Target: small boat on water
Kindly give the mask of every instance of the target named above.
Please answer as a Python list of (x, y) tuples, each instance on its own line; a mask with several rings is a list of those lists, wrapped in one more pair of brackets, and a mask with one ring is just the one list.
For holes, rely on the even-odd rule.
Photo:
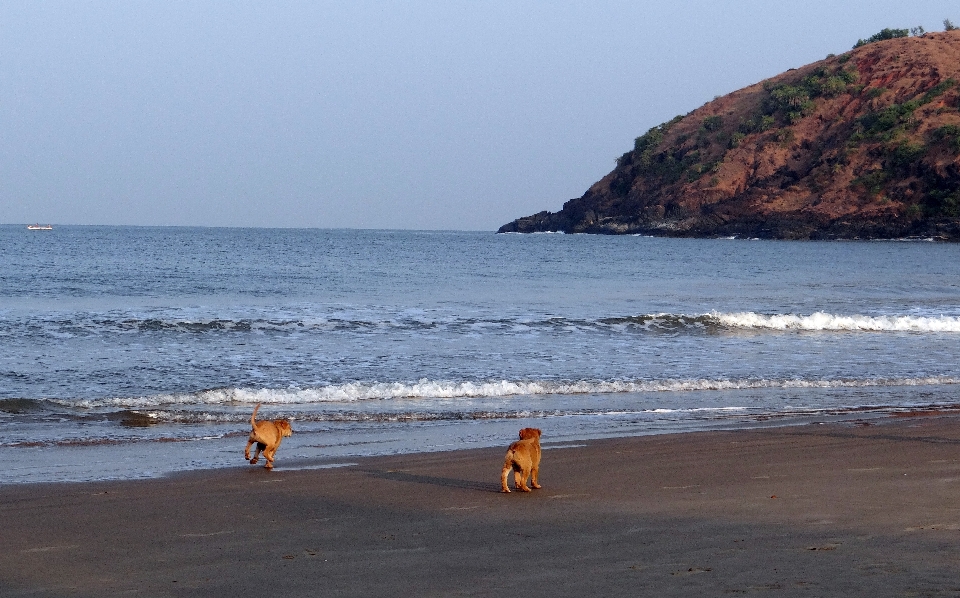
[(28, 230), (52, 230), (53, 226), (49, 224), (45, 225), (35, 224), (34, 224), (26, 226)]

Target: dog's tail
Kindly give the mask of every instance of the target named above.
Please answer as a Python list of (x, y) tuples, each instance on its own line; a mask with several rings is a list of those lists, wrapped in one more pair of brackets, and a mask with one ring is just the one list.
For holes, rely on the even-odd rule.
[(508, 448), (505, 456), (504, 467), (504, 471), (511, 469), (515, 470), (518, 467), (517, 462), (517, 456), (515, 443)]
[(509, 493), (508, 478), (510, 473), (513, 468), (513, 459), (514, 451), (510, 448), (506, 454), (505, 462), (501, 472), (501, 492), (505, 493)]
[(251, 423), (251, 427), (255, 427), (256, 425), (256, 415), (262, 403), (258, 403), (255, 407), (252, 413), (250, 421)]

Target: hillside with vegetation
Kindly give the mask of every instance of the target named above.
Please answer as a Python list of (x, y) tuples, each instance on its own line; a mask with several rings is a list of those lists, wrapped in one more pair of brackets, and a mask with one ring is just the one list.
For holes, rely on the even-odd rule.
[(559, 212), (542, 212), (505, 224), (499, 232), (563, 231), (568, 233), (645, 234), (668, 236), (731, 236), (792, 239), (917, 238), (960, 239), (960, 29), (949, 31), (911, 35), (905, 30), (885, 30), (845, 53), (796, 69), (711, 101), (698, 109), (653, 128), (635, 139), (634, 147), (618, 158), (614, 169), (580, 196), (565, 203)]

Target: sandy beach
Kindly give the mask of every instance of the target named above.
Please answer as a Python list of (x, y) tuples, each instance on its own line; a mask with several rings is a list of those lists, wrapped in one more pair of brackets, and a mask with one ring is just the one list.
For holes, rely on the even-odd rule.
[(253, 466), (194, 472), (155, 480), (101, 483), (8, 485), (0, 487), (4, 550), (0, 559), (0, 595), (7, 596), (402, 596), (486, 596), (512, 594), (539, 596), (715, 596), (761, 594), (784, 596), (935, 596), (960, 593), (960, 417), (920, 413), (869, 422), (665, 435), (595, 441), (544, 448), (540, 491), (500, 494), (498, 479), (504, 448), (361, 459), (347, 466), (285, 469), (281, 447), (276, 471)]

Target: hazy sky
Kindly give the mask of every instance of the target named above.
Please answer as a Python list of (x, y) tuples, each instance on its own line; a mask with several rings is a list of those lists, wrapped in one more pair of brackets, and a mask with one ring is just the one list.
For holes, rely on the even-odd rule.
[(0, 223), (106, 224), (493, 230), (516, 217), (547, 209), (555, 211), (615, 167), (614, 161), (647, 129), (723, 94), (846, 49), (885, 27), (941, 30), (944, 17), (960, 24), (960, 4), (955, 0), (655, 1), (363, 1), (63, 1), (0, 1)]

